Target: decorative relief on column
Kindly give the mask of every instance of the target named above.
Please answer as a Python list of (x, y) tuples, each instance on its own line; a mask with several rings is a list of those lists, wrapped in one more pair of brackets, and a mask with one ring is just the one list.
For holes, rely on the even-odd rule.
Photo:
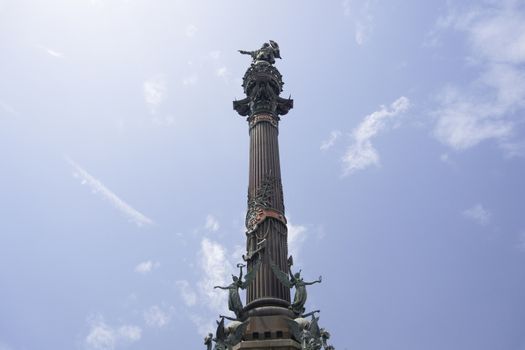
[(267, 122), (269, 123), (276, 128), (278, 128), (278, 121), (281, 119), (278, 117), (276, 117), (270, 114), (257, 114), (252, 116), (247, 119), (248, 120), (250, 129), (254, 127), (257, 123), (262, 122)]
[[(247, 234), (250, 234), (256, 230), (257, 230), (259, 224), (268, 218), (273, 218), (280, 221), (286, 225), (287, 222), (284, 214), (272, 207), (272, 203), (275, 197), (276, 191), (282, 191), (281, 179), (270, 175), (266, 175), (263, 180), (260, 186), (256, 191), (255, 196), (251, 197), (248, 193), (248, 209), (245, 222), (247, 230)], [(282, 195), (280, 197), (282, 200)]]

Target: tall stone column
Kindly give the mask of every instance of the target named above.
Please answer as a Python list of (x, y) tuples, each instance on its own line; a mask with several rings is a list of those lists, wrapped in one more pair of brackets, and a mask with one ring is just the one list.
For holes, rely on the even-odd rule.
[(243, 80), (243, 88), (247, 97), (239, 101), (234, 101), (234, 109), (242, 116), (247, 116), (250, 137), (248, 203), (248, 208), (246, 217), (248, 264), (248, 271), (254, 268), (254, 264), (260, 259), (255, 278), (248, 287), (246, 297), (246, 310), (269, 306), (288, 308), (290, 304), (290, 290), (280, 282), (272, 271), (270, 264), (278, 266), (281, 271), (288, 271), (288, 262), (287, 231), (283, 197), (279, 156), (278, 138), (279, 116), (287, 113), (293, 106), (293, 100), (280, 98), (283, 84), (281, 74), (270, 62), (262, 57), (254, 57), (254, 61), (245, 74)]
[[(277, 42), (271, 41), (255, 51), (239, 51), (251, 56), (253, 61), (243, 77), (244, 99), (232, 102), (234, 109), (242, 116), (247, 118), (250, 136), (248, 206), (246, 217), (246, 254), (242, 256), (247, 265), (247, 274), (243, 277), (242, 270), (245, 264), (238, 264), (239, 276), (232, 276), (232, 283), (227, 286), (214, 286), (228, 291), (228, 308), (235, 314), (235, 318), (221, 315), (214, 335), (210, 332), (204, 340), (208, 350), (241, 350), (245, 349), (256, 350), (270, 349), (277, 350), (334, 350), (333, 346), (327, 344), (329, 333), (318, 326), (317, 310), (305, 313), (306, 286), (321, 282), (321, 278), (311, 282), (304, 281), (299, 272), (292, 274), (291, 268), (292, 262), (288, 257), (287, 232), (279, 158), (278, 136), (280, 116), (287, 114), (293, 106), (293, 100), (279, 97), (283, 86), (282, 76), (274, 66), (275, 58), (281, 58)], [(246, 306), (243, 307), (239, 293), (239, 289), (246, 289)], [(290, 288), (295, 288), (293, 303), (290, 299)], [(226, 326), (225, 319), (232, 321)]]

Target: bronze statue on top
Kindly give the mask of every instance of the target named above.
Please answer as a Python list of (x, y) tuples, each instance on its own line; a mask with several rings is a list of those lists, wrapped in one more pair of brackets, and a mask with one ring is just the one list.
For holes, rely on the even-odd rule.
[(271, 64), (275, 64), (275, 58), (281, 59), (279, 47), (277, 43), (273, 40), (269, 40), (269, 43), (264, 43), (260, 49), (254, 51), (250, 51), (240, 50), (238, 51), (242, 54), (250, 55), (254, 61), (251, 63), (255, 64), (259, 62), (267, 62)]

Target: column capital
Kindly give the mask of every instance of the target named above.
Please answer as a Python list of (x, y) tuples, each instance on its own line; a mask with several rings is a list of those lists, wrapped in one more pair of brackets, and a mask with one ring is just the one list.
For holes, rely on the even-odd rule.
[(282, 91), (283, 84), (282, 76), (276, 67), (267, 61), (260, 60), (252, 63), (244, 75), (242, 86), (247, 97), (241, 100), (237, 100), (233, 102), (233, 108), (242, 116), (253, 116), (257, 114), (268, 113), (276, 117), (287, 114), (289, 110), (293, 108), (293, 100), (290, 98), (286, 99), (279, 96)]

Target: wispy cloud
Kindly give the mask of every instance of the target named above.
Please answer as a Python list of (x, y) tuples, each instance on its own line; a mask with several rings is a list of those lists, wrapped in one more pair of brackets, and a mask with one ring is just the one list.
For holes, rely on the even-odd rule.
[(219, 222), (213, 215), (209, 214), (206, 218), (205, 228), (210, 231), (213, 232), (214, 232), (218, 231), (220, 227), (220, 223)]
[(488, 224), (490, 222), (492, 214), (487, 209), (482, 206), (482, 204), (478, 203), (472, 207), (467, 209), (462, 213), (464, 217), (475, 222), (480, 225), (484, 226)]
[(294, 260), (297, 261), (300, 255), (300, 251), (305, 240), (307, 236), (307, 227), (300, 225), (294, 225), (289, 219), (287, 224), (288, 232), (288, 244), (289, 254), (293, 256)]
[(187, 26), (185, 32), (186, 36), (191, 38), (195, 36), (198, 30), (198, 28), (193, 24), (191, 24)]
[(524, 252), (525, 252), (525, 230), (524, 230), (520, 232), (518, 236), (518, 246), (517, 244), (518, 249)]
[(15, 109), (10, 105), (6, 102), (0, 99), (0, 110), (4, 111), (6, 114), (10, 114), (13, 115), (17, 113)]
[(151, 113), (156, 113), (158, 106), (164, 101), (166, 93), (166, 86), (162, 79), (156, 78), (152, 78), (147, 80), (143, 84), (143, 90), (145, 102), (147, 103), (150, 108)]
[(182, 81), (183, 85), (188, 86), (194, 86), (197, 84), (199, 79), (197, 74), (192, 74), (192, 75), (185, 77)]
[(350, 0), (343, 0), (341, 4), (341, 5), (343, 9), (343, 15), (347, 17), (350, 16), (351, 12)]
[(190, 319), (195, 325), (197, 328), (198, 333), (202, 335), (203, 336), (208, 334), (209, 332), (214, 330), (217, 326), (214, 320), (210, 317), (204, 317), (201, 315), (194, 313), (193, 313), (189, 315)]
[(140, 327), (132, 325), (123, 325), (119, 327), (113, 327), (106, 324), (102, 316), (98, 316), (90, 320), (90, 330), (88, 335), (86, 336), (85, 341), (86, 348), (92, 350), (114, 350), (118, 345), (136, 342), (142, 338), (142, 330)]
[(186, 305), (191, 307), (192, 306), (196, 304), (197, 300), (197, 295), (187, 280), (179, 280), (175, 282), (180, 294)]
[(40, 45), (38, 45), (37, 48), (41, 49), (49, 55), (56, 58), (62, 59), (65, 57), (63, 53), (60, 52), (50, 48)]
[(341, 136), (341, 132), (338, 130), (333, 130), (335, 131), (331, 131), (331, 132), (328, 139), (322, 142), (321, 147), (320, 145), (320, 150), (325, 151), (334, 146), (337, 139)]
[(359, 14), (355, 23), (355, 40), (358, 45), (363, 45), (368, 39), (372, 31), (373, 25), (373, 17), (371, 13), (371, 1), (365, 1), (362, 6)]
[(97, 179), (90, 174), (74, 161), (66, 157), (67, 162), (73, 167), (74, 172), (74, 176), (80, 179), (82, 184), (85, 184), (90, 187), (93, 192), (101, 195), (105, 199), (109, 201), (112, 205), (126, 216), (138, 226), (153, 224), (152, 220), (132, 207), (121, 199), (106, 187)]
[(380, 109), (365, 117), (358, 127), (354, 129), (352, 133), (353, 141), (352, 145), (348, 148), (342, 160), (343, 164), (343, 175), (348, 175), (372, 165), (379, 165), (379, 155), (371, 143), (371, 139), (387, 126), (387, 121), (405, 111), (410, 107), (410, 102), (408, 98), (402, 96), (392, 103), (389, 108), (381, 105)]
[(440, 160), (444, 163), (448, 163), (450, 162), (450, 158), (448, 154), (446, 153), (442, 153), (444, 154), (441, 154), (439, 158), (440, 158)]
[(224, 66), (217, 68), (216, 73), (217, 77), (224, 78), (228, 78), (226, 77), (230, 74), (229, 73), (226, 67)]
[(144, 319), (146, 323), (149, 327), (158, 328), (162, 328), (168, 324), (171, 320), (171, 312), (163, 310), (160, 306), (154, 305), (149, 308), (143, 313)]
[(201, 242), (201, 248), (199, 252), (199, 265), (201, 269), (202, 276), (198, 284), (199, 290), (202, 295), (204, 301), (208, 307), (212, 310), (220, 313), (225, 311), (227, 293), (222, 290), (212, 288), (217, 285), (223, 286), (229, 284), (228, 278), (232, 270), (232, 263), (228, 260), (226, 248), (222, 245), (207, 238), (203, 238)]
[(210, 58), (214, 60), (218, 60), (221, 56), (221, 51), (219, 50), (214, 50), (209, 53)]
[(447, 16), (438, 20), (432, 36), (438, 36), (442, 31), (451, 30), (463, 34), (470, 49), (469, 56), (465, 58), (470, 69), (478, 71), (478, 76), (466, 86), (457, 86), (453, 84), (445, 88), (438, 96), (439, 106), (434, 114), (437, 118), (434, 132), (438, 140), (456, 150), (465, 150), (487, 140), (495, 140), (505, 153), (510, 156), (521, 154), (522, 147), (513, 139), (515, 126), (523, 121), (522, 112), (525, 106), (525, 73), (522, 67), (525, 62), (525, 14), (517, 8), (517, 2), (495, 2), (489, 5), (473, 8), (463, 11), (453, 8)]
[(159, 267), (160, 267), (160, 263), (158, 262), (154, 262), (150, 260), (139, 263), (135, 268), (135, 272), (142, 274), (146, 274)]

